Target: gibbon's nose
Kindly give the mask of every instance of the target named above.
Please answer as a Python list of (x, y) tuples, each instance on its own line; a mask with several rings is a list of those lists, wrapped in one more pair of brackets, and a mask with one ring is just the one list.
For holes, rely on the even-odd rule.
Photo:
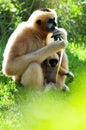
[(54, 68), (54, 66), (55, 68), (58, 63), (58, 60), (56, 59), (50, 59), (49, 62), (50, 66)]

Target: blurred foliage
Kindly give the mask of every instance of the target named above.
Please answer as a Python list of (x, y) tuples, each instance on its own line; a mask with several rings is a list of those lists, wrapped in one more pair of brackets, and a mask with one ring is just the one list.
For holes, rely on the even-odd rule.
[(85, 41), (86, 39), (86, 12), (85, 14), (86, 10), (86, 2), (80, 2), (84, 0), (77, 0), (71, 1), (73, 0), (68, 0), (68, 1), (60, 3), (59, 4), (59, 9), (57, 9), (58, 15), (58, 20), (59, 24), (58, 25), (62, 27), (66, 28), (67, 31), (69, 36), (68, 36), (70, 40), (72, 40), (76, 42), (81, 41)]
[(69, 41), (70, 40), (72, 40), (76, 42), (81, 41), (85, 41), (86, 39), (86, 6), (86, 2), (83, 0), (49, 0), (45, 1), (45, 0), (11, 0), (0, 0), (0, 36), (2, 40), (5, 37), (9, 38), (8, 37), (20, 22), (28, 19), (28, 18), (33, 11), (39, 8), (47, 7), (50, 8), (55, 8), (57, 12), (58, 16), (58, 26), (60, 27), (64, 27), (68, 32)]

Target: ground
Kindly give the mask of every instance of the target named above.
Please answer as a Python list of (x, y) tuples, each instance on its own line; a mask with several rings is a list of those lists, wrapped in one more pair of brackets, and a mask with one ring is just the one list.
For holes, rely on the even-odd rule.
[[(67, 79), (67, 84), (68, 84), (70, 88), (70, 92), (64, 92), (57, 90), (47, 89), (49, 88), (38, 90), (24, 89), (23, 86), (22, 86), (17, 83), (16, 83), (9, 78), (3, 75), (1, 71), (1, 64), (0, 67), (0, 130), (86, 130), (86, 49), (84, 45), (80, 45), (79, 42), (76, 46), (72, 43), (70, 43), (67, 48), (67, 54), (68, 52), (70, 70), (74, 73), (75, 77), (73, 82), (70, 83)], [(2, 42), (2, 47), (0, 44), (0, 65), (2, 61), (2, 54), (4, 49), (4, 45)]]

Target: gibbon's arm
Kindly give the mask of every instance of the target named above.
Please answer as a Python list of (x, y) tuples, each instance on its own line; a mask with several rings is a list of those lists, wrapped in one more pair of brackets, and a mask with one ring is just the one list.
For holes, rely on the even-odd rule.
[(56, 41), (52, 43), (51, 43), (44, 47), (34, 52), (30, 53), (20, 56), (12, 58), (11, 57), (10, 59), (8, 55), (8, 60), (7, 59), (6, 63), (3, 64), (3, 72), (6, 74), (11, 76), (12, 75), (17, 75), (15, 74), (20, 75), (23, 73), (24, 73), (25, 70), (31, 62), (34, 62), (41, 63), (48, 57), (52, 55), (54, 54), (52, 53), (58, 52), (60, 50), (65, 48), (66, 47), (66, 43), (63, 41)]
[(68, 70), (61, 66), (60, 67), (59, 73), (63, 75), (64, 75), (69, 72)]

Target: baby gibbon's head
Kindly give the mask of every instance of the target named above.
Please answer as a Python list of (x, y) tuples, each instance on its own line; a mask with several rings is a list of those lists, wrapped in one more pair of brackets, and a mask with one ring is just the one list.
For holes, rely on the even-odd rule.
[(33, 27), (37, 29), (39, 29), (46, 32), (53, 32), (55, 28), (57, 21), (57, 15), (55, 10), (53, 9), (46, 8), (43, 8), (39, 9), (33, 12), (31, 16), (29, 17), (28, 22), (29, 26)]
[(60, 59), (58, 54), (55, 54), (47, 58), (44, 62), (44, 63), (52, 69), (56, 68), (58, 66), (59, 60)]

